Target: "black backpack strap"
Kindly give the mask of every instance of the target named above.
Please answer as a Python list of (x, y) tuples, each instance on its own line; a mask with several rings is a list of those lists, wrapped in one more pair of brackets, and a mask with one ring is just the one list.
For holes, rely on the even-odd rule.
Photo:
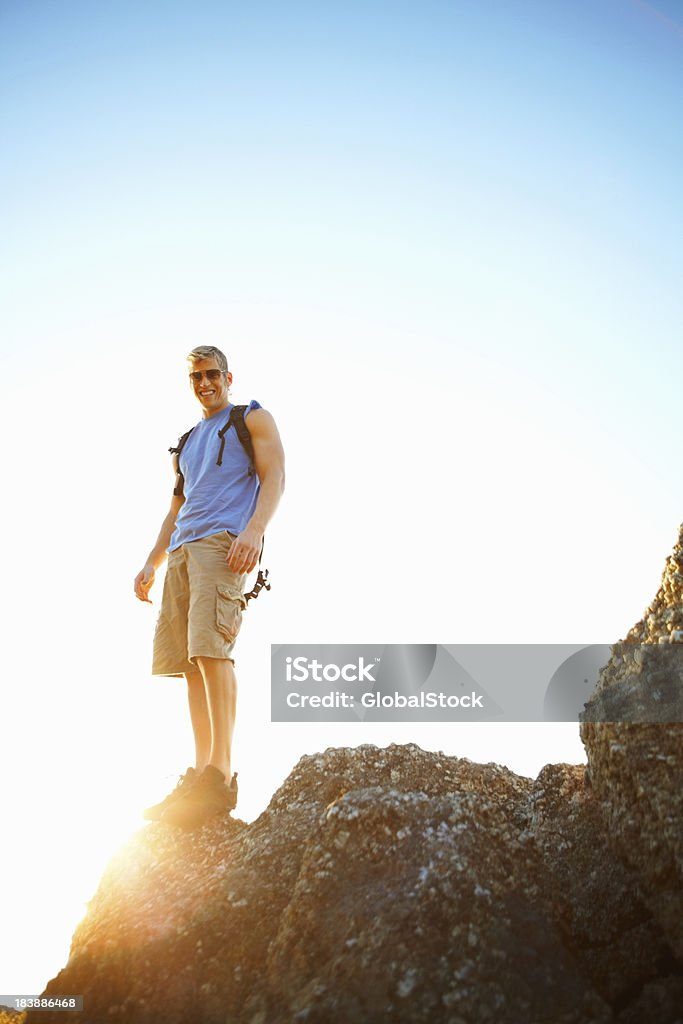
[(250, 461), (249, 474), (252, 477), (255, 473), (253, 446), (250, 433), (245, 422), (245, 412), (248, 406), (242, 405), (231, 407), (229, 419), (222, 429), (217, 432), (221, 443), (216, 465), (222, 466), (222, 459), (225, 443), (225, 435), (228, 429), (232, 426), (235, 428), (238, 438)]
[(187, 440), (194, 428), (191, 428), (180, 437), (176, 446), (168, 449), (173, 457), (173, 464), (176, 475), (176, 479), (173, 492), (174, 496), (182, 496), (184, 480), (180, 467), (179, 461), (180, 455)]

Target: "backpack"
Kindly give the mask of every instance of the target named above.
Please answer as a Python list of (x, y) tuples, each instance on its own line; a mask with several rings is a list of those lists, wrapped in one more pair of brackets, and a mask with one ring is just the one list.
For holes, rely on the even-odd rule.
[[(238, 405), (231, 408), (228, 422), (216, 433), (221, 442), (216, 462), (217, 466), (222, 466), (222, 457), (225, 445), (225, 435), (231, 426), (235, 429), (239, 440), (249, 459), (248, 476), (254, 476), (256, 472), (254, 462), (253, 446), (250, 434), (245, 422), (246, 405)], [(180, 437), (176, 446), (167, 450), (172, 454), (176, 478), (173, 494), (178, 497), (182, 494), (184, 480), (179, 461), (183, 448), (194, 428), (194, 426)], [(247, 602), (252, 598), (256, 598), (262, 589), (271, 590), (271, 585), (268, 581), (269, 570), (263, 571), (260, 566), (264, 543), (259, 556), (259, 568), (257, 580), (251, 592), (244, 595)]]

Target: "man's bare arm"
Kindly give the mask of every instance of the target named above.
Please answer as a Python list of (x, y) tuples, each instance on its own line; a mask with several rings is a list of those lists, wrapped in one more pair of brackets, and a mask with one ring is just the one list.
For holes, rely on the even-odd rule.
[(148, 595), (155, 578), (155, 571), (165, 560), (170, 539), (175, 527), (177, 515), (185, 499), (183, 495), (177, 496), (173, 494), (170, 509), (162, 523), (158, 537), (146, 560), (144, 567), (136, 577), (134, 583), (134, 591), (137, 597), (143, 602), (152, 603)]
[(260, 482), (260, 488), (254, 513), (244, 530), (238, 535), (229, 552), (227, 563), (232, 571), (240, 574), (250, 572), (256, 567), (261, 550), (264, 532), (275, 512), (284, 489), (285, 478), (284, 451), (277, 427), (271, 414), (263, 409), (255, 409), (244, 419), (252, 439), (255, 466)]

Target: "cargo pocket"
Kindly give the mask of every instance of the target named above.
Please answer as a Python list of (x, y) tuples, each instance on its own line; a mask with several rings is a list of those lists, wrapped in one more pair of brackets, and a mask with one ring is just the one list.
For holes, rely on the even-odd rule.
[(243, 610), (246, 606), (246, 601), (239, 587), (219, 584), (216, 593), (216, 622), (218, 630), (228, 643), (234, 642), (240, 630)]

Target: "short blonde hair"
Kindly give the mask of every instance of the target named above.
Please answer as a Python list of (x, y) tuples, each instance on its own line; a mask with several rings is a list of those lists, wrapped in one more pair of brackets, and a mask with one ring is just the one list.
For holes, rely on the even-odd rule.
[(222, 371), (228, 372), (228, 362), (224, 353), (215, 346), (206, 345), (195, 347), (188, 355), (186, 360), (191, 361), (203, 359), (214, 358)]

